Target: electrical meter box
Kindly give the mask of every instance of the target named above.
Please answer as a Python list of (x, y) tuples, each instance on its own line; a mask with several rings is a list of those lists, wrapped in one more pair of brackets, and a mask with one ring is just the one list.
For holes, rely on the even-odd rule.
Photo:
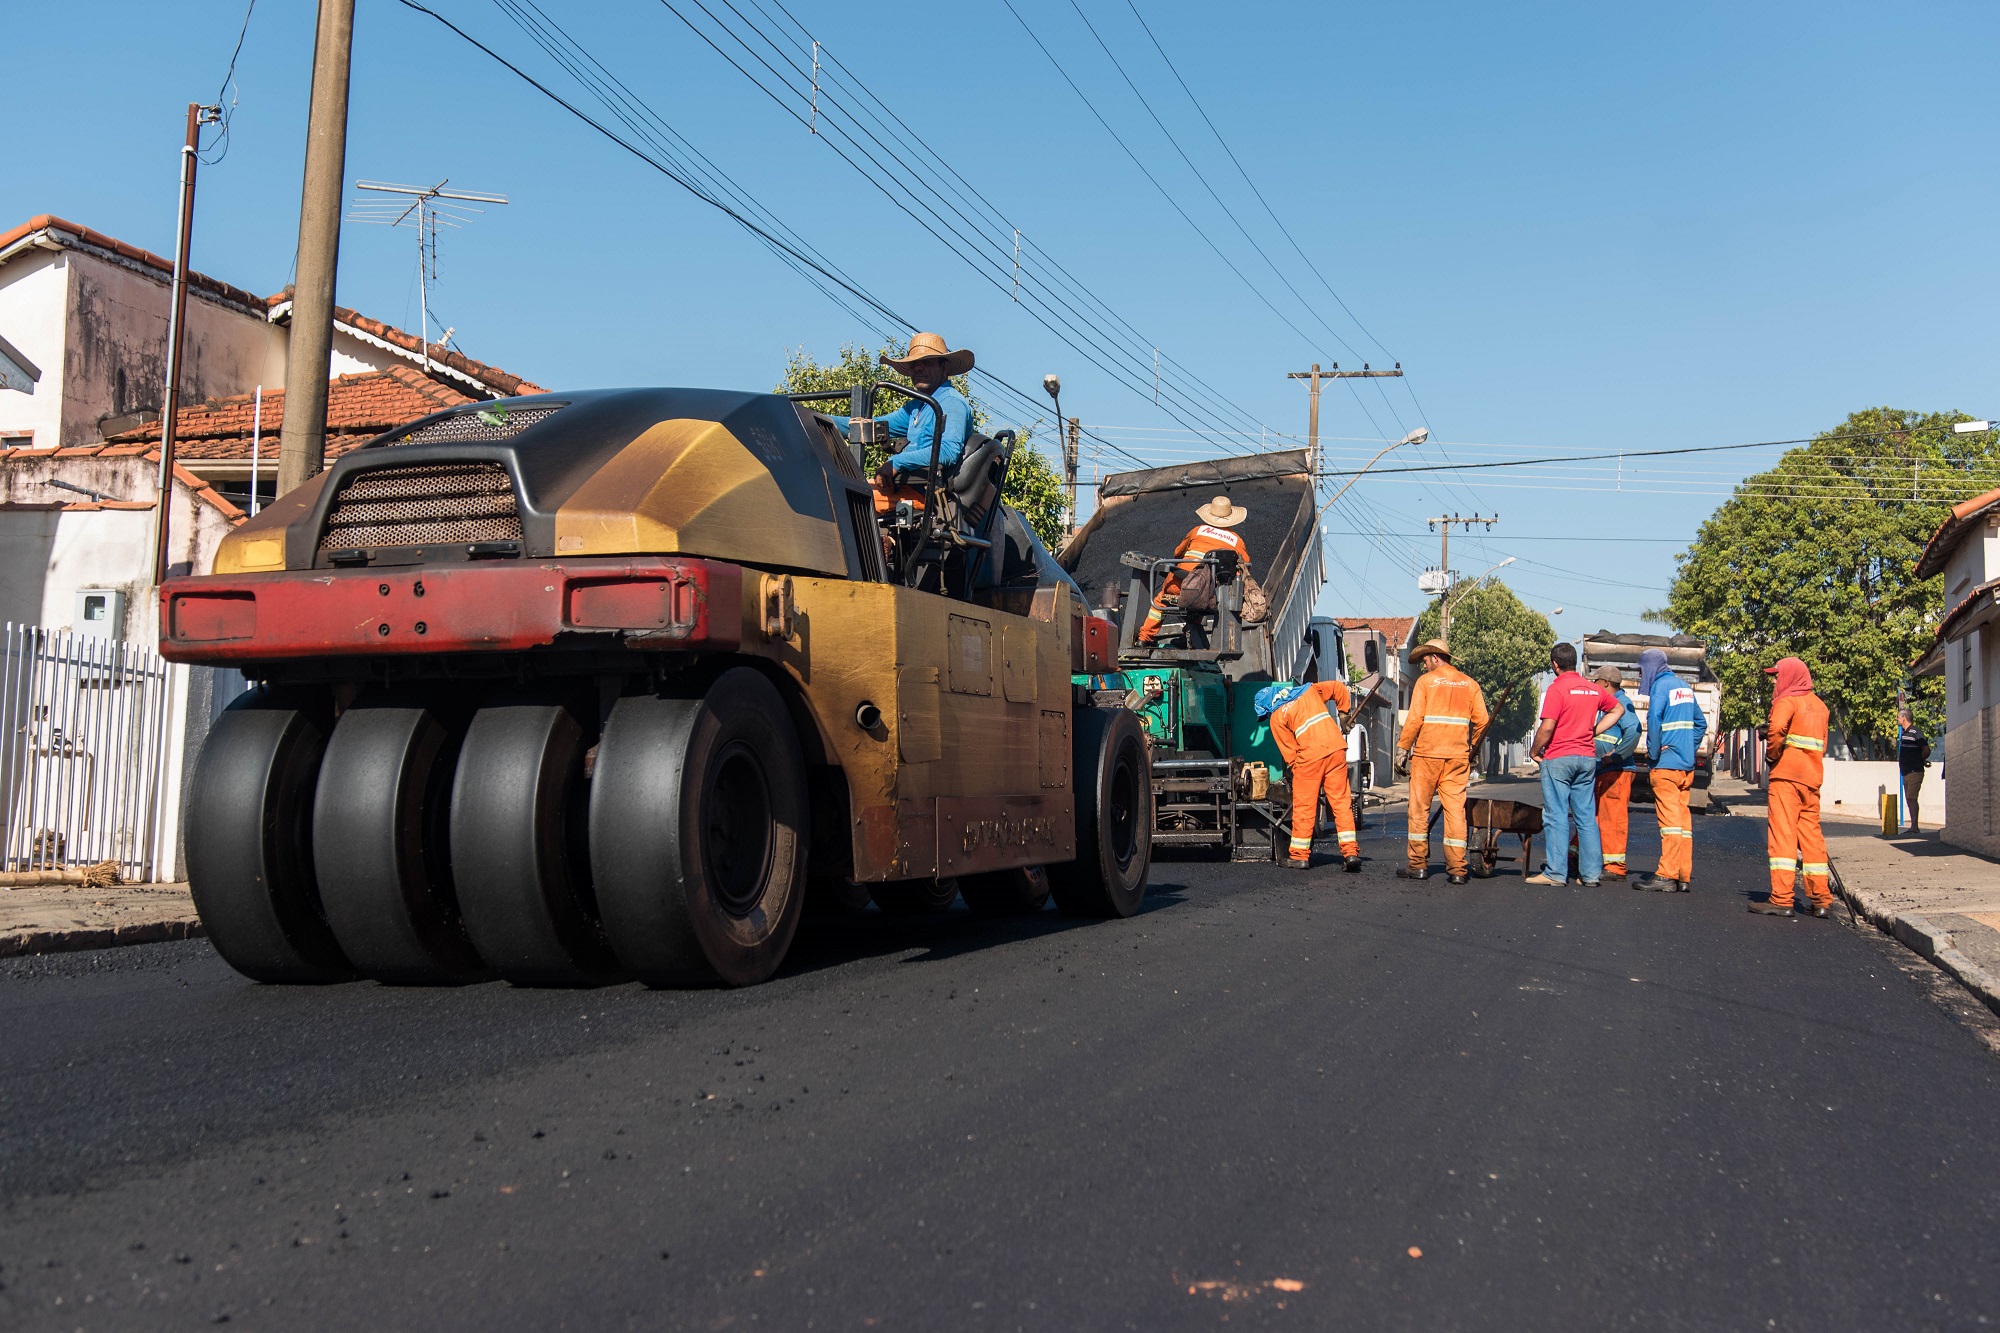
[(78, 634), (122, 640), (124, 633), (127, 599), (124, 590), (101, 588), (84, 588), (77, 591), (72, 629)]

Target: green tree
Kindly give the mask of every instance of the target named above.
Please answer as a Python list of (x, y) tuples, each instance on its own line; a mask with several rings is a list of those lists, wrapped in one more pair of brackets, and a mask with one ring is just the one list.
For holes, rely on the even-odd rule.
[[(1066, 531), (1067, 504), (1062, 477), (1032, 442), (1033, 429), (1023, 429), (1020, 434), (1002, 493), (1003, 502), (1016, 509), (1046, 545), (1053, 549), (1062, 541)], [(797, 393), (847, 389), (885, 379), (908, 386), (909, 378), (880, 363), (877, 356), (850, 342), (842, 345), (835, 360), (822, 364), (802, 347), (789, 351), (783, 380), (776, 387), (776, 393)], [(956, 376), (951, 381), (972, 407), (974, 429), (985, 432), (990, 416), (984, 404), (971, 393), (967, 376)], [(906, 400), (885, 391), (876, 392), (872, 414), (886, 414)], [(886, 453), (871, 445), (866, 461), (871, 472), (886, 457)], [(905, 348), (892, 342), (881, 349), (880, 356), (901, 357)], [(844, 415), (844, 406), (829, 402), (818, 404), (820, 410)]]
[(1769, 688), (1762, 669), (1788, 654), (1805, 660), (1839, 730), (1862, 755), (1881, 755), (1893, 750), (1898, 689), (1908, 689), (1918, 719), (1935, 735), (1942, 722), (1942, 681), (1909, 681), (1908, 668), (1930, 645), (1943, 608), (1942, 579), (1915, 580), (1914, 564), (1951, 505), (2000, 484), (1994, 433), (1954, 435), (1950, 428), (1963, 414), (1913, 412), (1882, 407), (1856, 412), (1836, 428), (1785, 454), (1773, 469), (1746, 479), (1703, 525), (1679, 564), (1666, 607), (1651, 616), (1708, 642), (1711, 667), (1724, 685), (1724, 727), (1755, 726), (1767, 713)]
[[(1478, 585), (1452, 594), (1451, 646), (1454, 663), (1479, 683), (1494, 717), (1488, 735), (1498, 743), (1521, 739), (1531, 731), (1539, 712), (1540, 699), (1532, 678), (1546, 669), (1556, 636), (1548, 618), (1524, 603), (1500, 580), (1482, 580)], [(1420, 616), (1415, 636), (1420, 641), (1437, 638), (1443, 599), (1436, 599)]]

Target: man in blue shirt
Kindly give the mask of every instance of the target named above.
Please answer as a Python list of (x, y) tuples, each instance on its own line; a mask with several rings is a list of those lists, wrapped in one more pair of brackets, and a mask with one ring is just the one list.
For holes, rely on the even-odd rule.
[(1670, 892), (1688, 892), (1692, 868), (1693, 832), (1688, 798), (1708, 721), (1692, 688), (1668, 668), (1665, 651), (1648, 647), (1639, 656), (1640, 688), (1649, 697), (1645, 727), (1647, 748), (1652, 765), (1650, 776), (1661, 840), (1660, 861), (1654, 874), (1633, 881), (1632, 888)]
[[(874, 480), (877, 511), (886, 512), (901, 497), (921, 503), (922, 492), (906, 487), (899, 489), (896, 474), (922, 471), (930, 466), (934, 441), (940, 470), (947, 470), (959, 463), (972, 422), (972, 406), (949, 381), (950, 377), (968, 372), (974, 366), (974, 353), (968, 349), (950, 350), (942, 335), (922, 331), (911, 338), (905, 357), (894, 361), (884, 357), (885, 364), (909, 377), (916, 389), (933, 397), (945, 415), (940, 439), (936, 415), (926, 403), (907, 402), (889, 414), (876, 418), (885, 425), (892, 439), (902, 441), (904, 446), (881, 465)], [(844, 428), (847, 418), (837, 418)]]

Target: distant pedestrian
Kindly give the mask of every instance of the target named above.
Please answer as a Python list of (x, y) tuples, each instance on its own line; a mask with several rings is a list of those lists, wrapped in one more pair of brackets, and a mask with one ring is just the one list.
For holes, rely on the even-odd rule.
[(1694, 838), (1689, 803), (1696, 763), (1707, 729), (1707, 720), (1692, 688), (1668, 667), (1665, 651), (1650, 647), (1640, 652), (1639, 663), (1641, 693), (1647, 696), (1646, 738), (1651, 768), (1650, 779), (1661, 841), (1661, 852), (1655, 873), (1631, 881), (1634, 889), (1687, 892), (1691, 881)]
[(1257, 692), (1253, 703), (1258, 716), (1268, 716), (1271, 733), (1288, 768), (1293, 809), (1288, 866), (1295, 869), (1308, 868), (1322, 791), (1331, 807), (1345, 872), (1356, 873), (1362, 868), (1346, 759), (1347, 749), (1340, 718), (1353, 704), (1347, 685), (1337, 679), (1308, 684), (1266, 686)]
[(1576, 673), (1577, 654), (1572, 644), (1556, 643), (1549, 662), (1556, 676), (1546, 692), (1529, 757), (1539, 760), (1542, 789), (1545, 862), (1542, 873), (1525, 878), (1528, 885), (1563, 886), (1568, 878), (1568, 853), (1573, 827), (1578, 841), (1578, 873), (1584, 887), (1597, 888), (1603, 875), (1602, 851), (1595, 808), (1596, 738), (1604, 729), (1615, 724), (1625, 711), (1613, 695)]
[(1904, 798), (1908, 808), (1908, 833), (1919, 833), (1919, 796), (1933, 749), (1921, 729), (1915, 724), (1909, 710), (1899, 710), (1898, 763), (1902, 781)]
[(1632, 764), (1641, 730), (1636, 705), (1623, 688), (1623, 675), (1617, 667), (1603, 666), (1591, 678), (1611, 692), (1624, 711), (1615, 724), (1597, 733), (1596, 810), (1603, 852), (1605, 878), (1627, 878), (1627, 850), (1629, 831), (1629, 799), (1634, 773)]
[(1491, 719), (1479, 684), (1452, 664), (1446, 643), (1431, 639), (1411, 651), (1411, 663), (1422, 672), (1412, 690), (1406, 721), (1400, 734), (1396, 769), (1409, 775), (1408, 828), (1408, 865), (1397, 868), (1396, 877), (1422, 881), (1428, 874), (1430, 804), (1434, 793), (1442, 806), (1447, 882), (1456, 885), (1469, 884), (1466, 797), (1471, 761)]
[(1802, 873), (1812, 915), (1828, 917), (1832, 901), (1828, 855), (1820, 821), (1820, 796), (1830, 711), (1814, 692), (1811, 673), (1801, 658), (1787, 657), (1765, 670), (1776, 677), (1766, 739), (1769, 773), (1767, 783), (1768, 832), (1767, 841), (1771, 886), (1768, 902), (1749, 904), (1750, 912), (1778, 916), (1793, 916), (1794, 880)]

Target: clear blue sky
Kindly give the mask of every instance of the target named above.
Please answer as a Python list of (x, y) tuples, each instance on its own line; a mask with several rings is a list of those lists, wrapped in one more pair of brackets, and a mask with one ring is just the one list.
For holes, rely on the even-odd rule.
[[(1295, 326), (1274, 314), (1161, 197), (998, 0), (928, 10), (918, 37), (869, 4), (789, 0), (802, 24), (994, 204), (1012, 226), (1138, 332), (1127, 375), (1149, 380), (1152, 344), (1269, 430), (1303, 432), (1306, 390), (1283, 375), (1318, 360), (1403, 362), (1410, 380), (1328, 390), (1322, 428), (1337, 459), (1427, 419), (1439, 444), (1383, 465), (1798, 438), (1869, 404), (1996, 413), (1996, 119), (1991, 109), (2000, 9), (1989, 4), (1235, 6), (1140, 0), (1137, 7), (1284, 224), (1380, 345), (1361, 335), (1277, 232), (1121, 0), (1080, 0), (1110, 50), (1306, 304), (1288, 292), (1154, 125), (1068, 0), (1012, 3), (1173, 198)], [(347, 176), (504, 191), (514, 202), (445, 237), (432, 306), (466, 352), (556, 388), (657, 382), (769, 388), (792, 346), (824, 356), (871, 333), (711, 208), (611, 144), (423, 15), (390, 0), (359, 0)], [(868, 290), (1032, 394), (1045, 371), (1062, 373), (1065, 409), (1150, 460), (1196, 456), (1178, 422), (1056, 338), (895, 207), (656, 0), (545, 8), (668, 123)], [(1675, 476), (1623, 474), (1637, 490), (1606, 491), (1603, 469), (1365, 478), (1326, 522), (1336, 534), (1377, 527), (1378, 539), (1335, 536), (1331, 613), (1410, 613), (1415, 569), (1437, 557), (1423, 518), (1443, 511), (1500, 513), (1492, 537), (1453, 541), (1453, 565), (1470, 574), (1513, 554), (1506, 578), (1565, 633), (1639, 626), (1716, 493), (1777, 457), (1767, 450), (1654, 461)], [(0, 224), (51, 211), (163, 253), (170, 250), (184, 104), (214, 98), (245, 10), (236, 0), (25, 8), (7, 20), (14, 151), (0, 180)], [(263, 0), (247, 30), (228, 156), (203, 172), (193, 256), (200, 270), (261, 292), (290, 280), (312, 39), (311, 4)], [(407, 328), (418, 322), (412, 236), (350, 224), (343, 237), (340, 301)], [(576, 88), (492, 0), (435, 0), (434, 7), (566, 92)], [(741, 13), (776, 26), (776, 0), (736, 0)], [(725, 41), (692, 0), (674, 3)]]

